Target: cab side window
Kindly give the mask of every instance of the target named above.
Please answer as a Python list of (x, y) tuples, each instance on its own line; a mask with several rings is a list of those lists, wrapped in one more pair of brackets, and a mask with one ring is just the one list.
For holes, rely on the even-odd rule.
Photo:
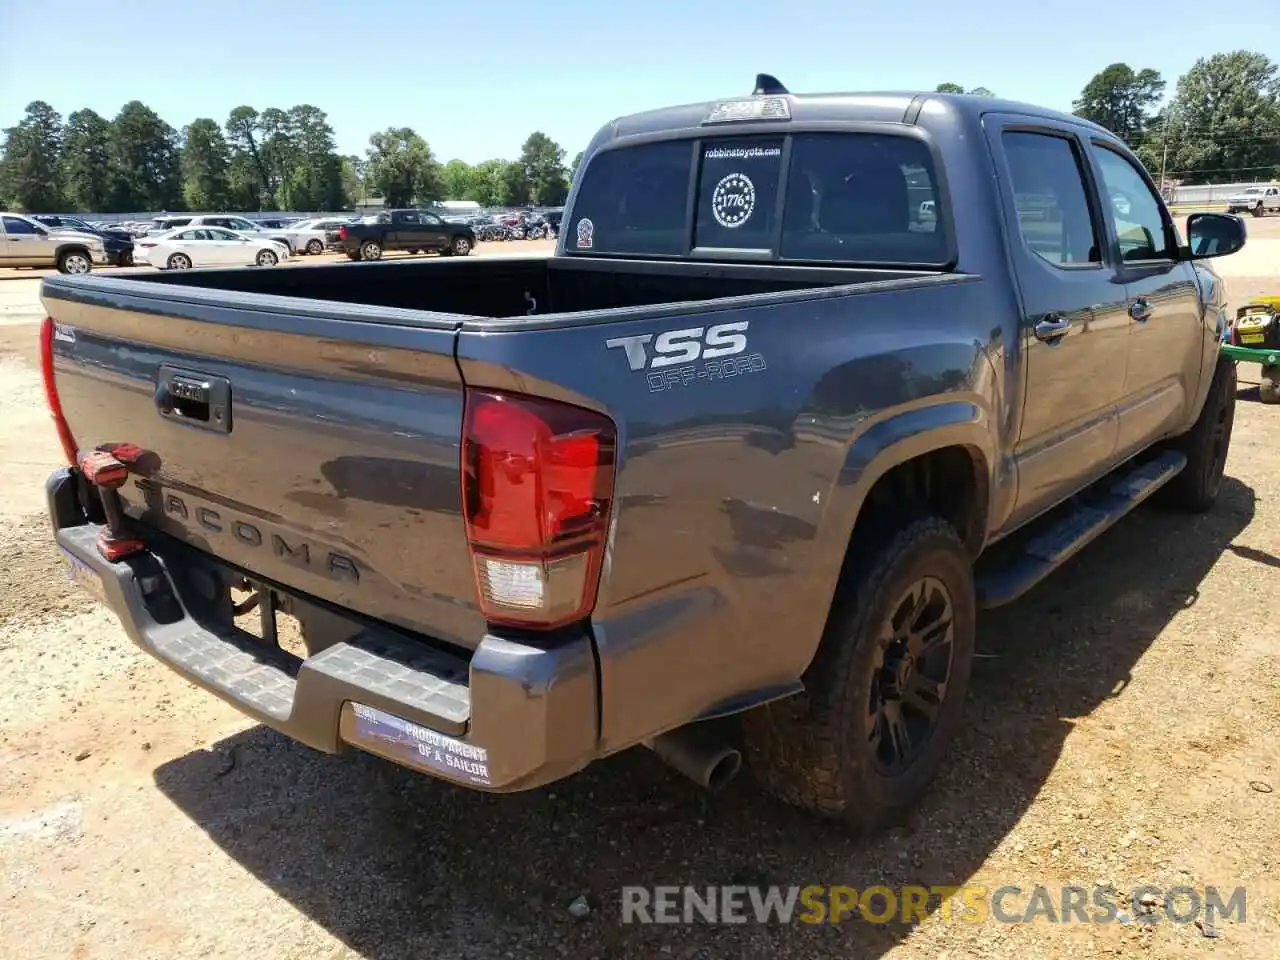
[(1105, 212), (1119, 239), (1121, 257), (1124, 262), (1169, 259), (1174, 257), (1175, 248), (1169, 223), (1165, 218), (1158, 199), (1140, 172), (1130, 160), (1101, 144), (1094, 143), (1094, 154), (1101, 176)]
[(1036, 132), (1006, 131), (1001, 137), (1011, 180), (1011, 187), (1022, 238), (1029, 250), (1056, 267), (1102, 264), (1101, 247), (1087, 197), (1082, 160), (1077, 144), (1069, 138)]
[(16, 217), (6, 216), (0, 219), (3, 224), (4, 232), (9, 235), (34, 235), (39, 233), (32, 223), (24, 219)]

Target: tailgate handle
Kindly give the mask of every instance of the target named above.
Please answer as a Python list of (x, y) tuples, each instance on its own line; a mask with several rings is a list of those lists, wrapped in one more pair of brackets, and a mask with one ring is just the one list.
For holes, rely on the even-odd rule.
[(231, 386), (228, 379), (162, 365), (159, 371), (154, 397), (157, 408), (163, 417), (187, 425), (221, 433), (230, 433), (232, 424), (231, 409)]

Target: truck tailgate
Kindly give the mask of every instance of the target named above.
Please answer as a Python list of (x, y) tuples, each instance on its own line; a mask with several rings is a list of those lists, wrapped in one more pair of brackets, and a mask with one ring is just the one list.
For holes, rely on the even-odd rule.
[(465, 397), (454, 355), (456, 324), (414, 312), (312, 302), (313, 312), (299, 311), (299, 301), (263, 296), (233, 307), (234, 294), (116, 281), (108, 286), (62, 290), (48, 281), (41, 296), (55, 327), (55, 379), (63, 410), (80, 451), (114, 443), (133, 444), (145, 451), (121, 493), (129, 512), (148, 524), (248, 571), (323, 600), (463, 647), (474, 647), (484, 635), (461, 513), (459, 445)]

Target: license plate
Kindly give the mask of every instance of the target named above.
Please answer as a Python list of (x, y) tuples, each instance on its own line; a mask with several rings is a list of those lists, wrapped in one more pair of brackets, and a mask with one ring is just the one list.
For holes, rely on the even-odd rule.
[(62, 551), (68, 577), (89, 595), (102, 602), (106, 602), (105, 590), (100, 577), (87, 566), (65, 550)]

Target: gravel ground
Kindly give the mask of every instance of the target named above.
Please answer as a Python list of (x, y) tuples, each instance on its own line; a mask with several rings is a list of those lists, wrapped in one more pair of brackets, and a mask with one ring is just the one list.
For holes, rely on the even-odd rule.
[[(735, 957), (1049, 958), (1121, 955), (1274, 958), (1280, 930), (1280, 842), (1280, 666), (1280, 571), (1280, 409), (1258, 405), (1255, 388), (1243, 381), (1227, 482), (1215, 511), (1194, 519), (1143, 508), (1022, 602), (982, 618), (967, 728), (941, 781), (907, 825), (863, 841), (768, 801), (743, 777), (711, 802), (642, 750), (617, 756), (553, 787), (503, 799), (472, 794), (361, 756), (323, 757), (253, 724), (136, 651), (110, 615), (70, 587), (61, 574), (43, 514), (41, 481), (59, 460), (33, 361), (35, 326), (15, 315), (0, 335), (0, 546), (9, 559), (0, 576), (0, 940), (23, 960), (169, 957), (370, 958), (708, 958)], [(626, 926), (619, 922), (620, 887), (630, 884), (871, 884), (1091, 885), (1108, 882), (1128, 891), (1140, 884), (1248, 887), (1248, 920), (1203, 930), (1193, 925), (969, 924), (932, 916), (923, 925)], [(1276, 282), (1231, 278), (1235, 298), (1277, 289)], [(567, 908), (585, 895), (590, 914), (576, 919)]]

